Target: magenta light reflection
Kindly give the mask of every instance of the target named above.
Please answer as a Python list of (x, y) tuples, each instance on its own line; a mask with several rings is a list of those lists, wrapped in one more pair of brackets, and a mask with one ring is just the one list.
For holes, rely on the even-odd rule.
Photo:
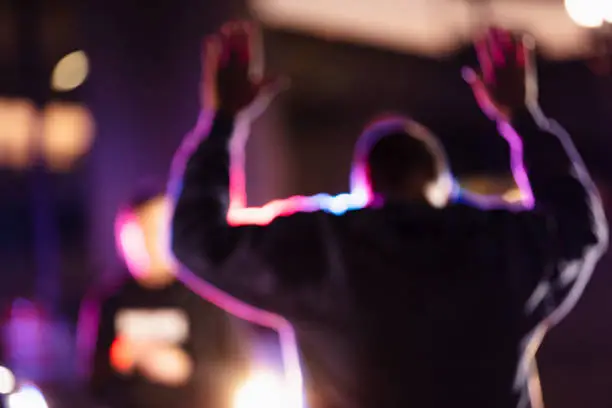
[(531, 209), (535, 206), (535, 200), (523, 159), (523, 144), (520, 137), (509, 123), (505, 122), (499, 125), (499, 131), (507, 141), (510, 147), (510, 162), (512, 174), (516, 184), (523, 198), (523, 204), (526, 208)]

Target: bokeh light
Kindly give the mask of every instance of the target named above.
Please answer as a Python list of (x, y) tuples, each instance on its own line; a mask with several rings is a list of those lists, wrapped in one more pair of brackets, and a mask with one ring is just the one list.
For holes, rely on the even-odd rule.
[(603, 23), (603, 17), (605, 5), (610, 0), (565, 0), (565, 7), (568, 14), (575, 23), (581, 26), (589, 28), (600, 27)]
[(36, 108), (29, 100), (23, 99), (12, 99), (0, 98), (0, 167), (6, 167), (18, 169), (23, 169), (30, 165), (32, 158), (32, 141), (38, 125)]
[(0, 366), (0, 394), (8, 394), (14, 391), (16, 383), (15, 377), (12, 371), (4, 366)]
[(87, 55), (82, 51), (76, 51), (67, 55), (60, 60), (54, 69), (51, 80), (51, 86), (54, 91), (64, 92), (72, 90), (80, 86), (86, 79), (89, 72), (89, 63)]
[(601, 7), (603, 18), (606, 22), (611, 23), (612, 23), (612, 1), (607, 0), (609, 1), (604, 1)]
[(167, 386), (180, 386), (186, 384), (191, 377), (193, 370), (193, 362), (183, 349), (177, 346), (169, 345), (160, 345), (156, 347), (152, 345), (146, 349), (147, 353), (142, 353), (138, 362), (138, 368), (143, 375), (152, 382), (163, 384)]
[(14, 393), (9, 395), (7, 398), (7, 404), (8, 408), (48, 408), (47, 402), (43, 394), (35, 385), (26, 384)]
[(237, 389), (234, 399), (233, 408), (259, 408), (263, 407), (272, 408), (289, 408), (286, 392), (283, 380), (273, 373), (267, 371), (260, 370), (252, 372), (243, 385)]
[(94, 126), (92, 116), (88, 109), (80, 104), (68, 103), (50, 103), (43, 112), (41, 149), (47, 166), (54, 171), (65, 171), (70, 169), (76, 160), (80, 158), (88, 152), (92, 145), (94, 137)]

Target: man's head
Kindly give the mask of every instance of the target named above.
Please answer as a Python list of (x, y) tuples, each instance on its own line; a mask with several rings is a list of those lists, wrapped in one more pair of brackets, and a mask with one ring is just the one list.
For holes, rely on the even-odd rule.
[(449, 199), (452, 188), (452, 181), (446, 156), (443, 148), (435, 136), (425, 128), (417, 123), (401, 117), (388, 117), (375, 122), (366, 128), (356, 145), (352, 179), (352, 191), (362, 193), (367, 196), (367, 201), (426, 201), (437, 207), (444, 206)]
[(155, 286), (162, 285), (171, 281), (176, 271), (177, 264), (170, 249), (170, 234), (171, 200), (160, 190), (147, 188), (139, 191), (119, 210), (115, 223), (115, 231), (117, 248), (131, 273), (141, 284), (148, 286)]

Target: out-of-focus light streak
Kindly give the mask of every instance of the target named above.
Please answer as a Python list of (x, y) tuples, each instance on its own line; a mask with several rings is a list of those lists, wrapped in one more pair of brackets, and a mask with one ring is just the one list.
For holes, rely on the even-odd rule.
[(63, 92), (72, 90), (80, 86), (87, 78), (89, 71), (89, 61), (87, 55), (82, 51), (75, 51), (62, 58), (56, 65), (52, 74), (51, 83), (51, 88), (56, 91)]
[[(327, 37), (362, 42), (402, 50), (416, 50), (421, 53), (431, 55), (447, 54), (457, 48), (469, 34), (469, 14), (467, 6), (462, 2), (452, 2), (437, 0), (417, 0), (409, 2), (399, 2), (395, 0), (364, 1), (328, 0), (252, 0), (251, 6), (258, 17), (263, 21), (274, 26), (314, 32)], [(448, 9), (443, 13), (439, 13), (441, 5)]]
[[(394, 0), (373, 1), (359, 0), (352, 1), (342, 0), (251, 0), (250, 4), (256, 16), (266, 24), (274, 27), (301, 31), (327, 38), (358, 42), (400, 51), (415, 52), (430, 56), (442, 56), (468, 44), (476, 31), (482, 28), (483, 21), (473, 18), (466, 3), (461, 1), (423, 0), (410, 1)], [(497, 0), (489, 3), (487, 24), (495, 24), (511, 29), (531, 32), (535, 36), (542, 51), (552, 58), (568, 58), (589, 54), (589, 32), (576, 24), (569, 16), (561, 3), (508, 0)]]

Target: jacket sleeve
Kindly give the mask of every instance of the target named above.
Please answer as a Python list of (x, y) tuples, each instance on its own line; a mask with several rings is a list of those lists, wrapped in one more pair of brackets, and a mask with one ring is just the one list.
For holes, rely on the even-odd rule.
[(229, 204), (230, 169), (230, 141), (234, 128), (234, 118), (219, 111), (212, 119), (209, 126), (199, 124), (194, 133), (188, 135), (178, 153), (173, 171), (177, 173), (171, 183), (174, 189), (175, 205), (172, 223), (172, 248), (178, 260), (193, 274), (232, 296), (255, 307), (285, 315), (292, 308), (296, 306), (297, 299), (292, 296), (292, 289), (305, 282), (313, 283), (314, 276), (309, 276), (304, 265), (309, 263), (302, 252), (302, 245), (316, 245), (318, 237), (312, 220), (318, 217), (315, 213), (297, 213), (290, 216), (276, 218), (270, 224), (263, 226), (252, 225), (230, 226), (227, 220)]
[[(575, 305), (589, 280), (595, 266), (607, 248), (608, 238), (608, 227), (600, 197), (592, 180), (568, 133), (557, 123), (544, 117), (541, 112), (524, 110), (516, 115), (511, 123), (500, 125), (500, 130), (509, 141), (515, 154), (520, 154), (522, 149), (523, 163), (533, 195), (534, 207), (531, 211), (500, 212), (499, 216), (505, 219), (506, 228), (515, 232), (508, 237), (521, 249), (517, 257), (523, 257), (522, 266), (529, 265), (533, 289), (527, 301), (526, 312), (547, 319), (548, 324), (555, 325)], [(514, 167), (519, 163), (512, 160)]]

